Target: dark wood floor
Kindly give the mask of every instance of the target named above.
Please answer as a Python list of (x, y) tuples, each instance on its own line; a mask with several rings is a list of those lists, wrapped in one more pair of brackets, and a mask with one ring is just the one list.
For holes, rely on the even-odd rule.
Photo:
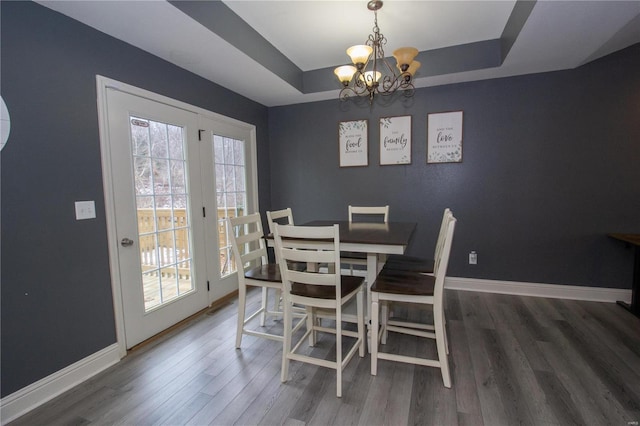
[[(243, 338), (242, 350), (234, 350), (236, 304), (232, 303), (214, 312), (201, 315), (185, 325), (131, 353), (122, 362), (17, 420), (11, 425), (156, 424), (327, 425), (331, 424), (448, 425), (637, 425), (640, 420), (640, 320), (615, 304), (523, 297), (447, 290), (446, 298), (447, 325), (450, 344), (453, 388), (444, 389), (439, 370), (385, 361), (379, 361), (378, 377), (369, 375), (370, 357), (354, 358), (344, 373), (343, 398), (335, 398), (335, 371), (292, 361), (289, 383), (279, 383), (281, 347), (278, 342), (250, 337)], [(423, 350), (434, 356), (434, 343), (421, 343), (411, 336), (390, 336), (386, 350), (410, 354)], [(331, 338), (326, 336), (311, 351), (320, 356), (331, 356)], [(252, 292), (252, 303), (257, 303), (257, 293)], [(281, 325), (271, 321), (270, 326), (276, 330)], [(410, 310), (410, 316), (423, 315)]]

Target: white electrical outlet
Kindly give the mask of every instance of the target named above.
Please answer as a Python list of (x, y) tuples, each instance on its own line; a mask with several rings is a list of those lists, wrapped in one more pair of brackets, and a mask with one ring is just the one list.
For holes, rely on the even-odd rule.
[(478, 264), (477, 263), (477, 254), (475, 251), (471, 251), (469, 254), (469, 264), (474, 265)]
[(76, 201), (75, 206), (76, 220), (92, 219), (96, 218), (95, 205), (95, 201)]

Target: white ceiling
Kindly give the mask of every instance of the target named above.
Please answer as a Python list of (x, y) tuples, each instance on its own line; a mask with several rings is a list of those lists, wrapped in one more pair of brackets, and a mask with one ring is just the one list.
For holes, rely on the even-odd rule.
[[(340, 87), (336, 79), (336, 90), (304, 94), (174, 6), (163, 0), (116, 1), (94, 0), (61, 1), (40, 0), (39, 3), (137, 47), (267, 106), (274, 106), (337, 98)], [(640, 1), (540, 1), (536, 4), (501, 66), (473, 71), (416, 78), (416, 87), (421, 87), (573, 68), (592, 60), (640, 41)], [(345, 64), (349, 61), (344, 49), (354, 44), (362, 44), (372, 31), (374, 14), (367, 9), (365, 0), (335, 1), (300, 0), (294, 1), (266, 0), (259, 1), (234, 0), (223, 2), (304, 72)], [(395, 48), (410, 45), (423, 51), (500, 38), (516, 1), (421, 1), (387, 0), (378, 14), (378, 26), (388, 41), (385, 51), (388, 56)]]

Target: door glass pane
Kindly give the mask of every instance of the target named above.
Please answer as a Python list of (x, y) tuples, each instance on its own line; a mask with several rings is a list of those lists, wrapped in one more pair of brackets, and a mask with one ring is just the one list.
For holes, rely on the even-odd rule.
[(145, 312), (159, 307), (194, 290), (191, 267), (191, 229), (187, 207), (189, 194), (187, 189), (184, 131), (182, 127), (132, 116), (130, 121), (133, 147), (133, 159), (141, 266), (145, 308)]
[(246, 189), (245, 141), (214, 135), (214, 162), (216, 181), (216, 197), (218, 209), (217, 213), (218, 225), (221, 278), (237, 271), (235, 262), (231, 255), (231, 249), (226, 221), (227, 217), (234, 217), (246, 214), (246, 202), (247, 198)]

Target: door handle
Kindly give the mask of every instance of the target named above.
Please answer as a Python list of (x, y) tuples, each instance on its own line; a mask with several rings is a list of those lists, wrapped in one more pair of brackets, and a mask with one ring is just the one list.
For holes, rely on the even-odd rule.
[(133, 245), (134, 243), (134, 241), (126, 237), (121, 240), (121, 244), (123, 247), (127, 247)]

